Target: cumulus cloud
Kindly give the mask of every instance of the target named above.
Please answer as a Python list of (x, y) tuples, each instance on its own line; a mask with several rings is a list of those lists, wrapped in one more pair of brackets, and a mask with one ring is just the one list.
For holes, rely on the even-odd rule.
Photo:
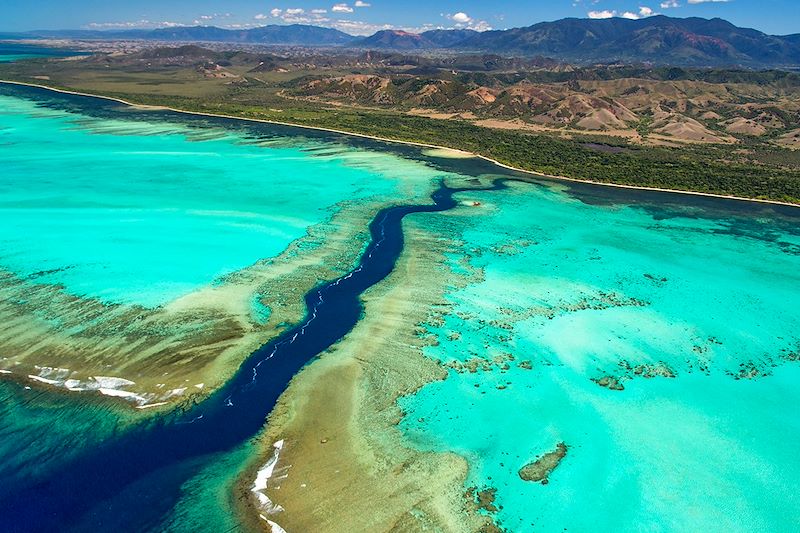
[(354, 2), (354, 7), (357, 7), (362, 8), (371, 7), (371, 4), (363, 1), (361, 0), (356, 0), (355, 4)]
[(677, 1), (678, 0), (667, 0), (662, 2), (661, 1), (660, 7), (663, 9), (677, 8), (681, 6), (680, 5)]
[(327, 14), (327, 9), (314, 9), (307, 11), (302, 8), (285, 8), (287, 9), (274, 8), (269, 13), (269, 15), (261, 14), (254, 15), (254, 20), (262, 21), (271, 17), (279, 20), (288, 24), (310, 24), (323, 26), (328, 24), (331, 20), (323, 15)]
[(619, 16), (619, 17), (632, 20), (636, 20), (659, 14), (654, 12), (652, 8), (645, 6), (640, 6), (639, 11), (638, 12), (626, 11), (619, 14), (614, 10), (591, 11), (586, 14), (591, 19), (606, 19)]
[(338, 13), (353, 13), (354, 9), (347, 4), (345, 3), (338, 3), (340, 4), (335, 4), (331, 9), (333, 12)]
[(184, 26), (181, 23), (169, 21), (152, 21), (144, 19), (135, 21), (113, 22), (104, 22), (100, 23), (96, 22), (89, 23), (86, 27), (94, 29), (146, 29), (169, 28)]
[(482, 21), (473, 21), (468, 27), (468, 29), (474, 30), (479, 32), (488, 31), (493, 29), (491, 25), (486, 21), (480, 20)]
[(339, 20), (332, 20), (328, 23), (324, 25), (328, 27), (334, 28), (349, 34), (362, 36), (371, 35), (378, 31), (382, 30), (395, 29), (391, 24), (376, 24), (360, 21), (337, 19)]
[(611, 10), (603, 10), (601, 11), (588, 11), (587, 16), (591, 19), (606, 19), (614, 17), (616, 14), (616, 12)]
[(441, 13), (441, 16), (452, 21), (455, 28), (464, 29), (469, 29), (477, 31), (486, 31), (492, 29), (491, 25), (485, 20), (478, 20), (470, 16), (464, 12), (459, 12), (452, 14)]
[(730, 1), (728, 0), (687, 0), (689, 4), (693, 4), (712, 3), (722, 3)]

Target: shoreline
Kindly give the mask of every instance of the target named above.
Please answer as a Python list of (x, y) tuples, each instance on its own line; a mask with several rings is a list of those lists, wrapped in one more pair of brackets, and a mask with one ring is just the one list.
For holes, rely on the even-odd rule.
[(134, 103), (120, 98), (64, 89), (59, 89), (40, 84), (7, 80), (0, 79), (0, 84), (5, 84), (37, 88), (70, 95), (102, 99), (115, 102), (138, 109), (163, 110), (188, 115), (246, 121), (319, 131), (374, 140), (382, 142), (399, 144), (424, 148), (465, 153), (493, 164), (504, 169), (538, 178), (617, 188), (703, 197), (781, 206), (800, 208), (800, 203), (794, 203), (776, 200), (761, 199), (685, 190), (602, 182), (541, 173), (510, 166), (490, 157), (450, 147), (419, 142), (399, 140), (365, 134), (315, 126), (279, 121), (213, 113), (184, 110), (167, 106), (153, 106)]

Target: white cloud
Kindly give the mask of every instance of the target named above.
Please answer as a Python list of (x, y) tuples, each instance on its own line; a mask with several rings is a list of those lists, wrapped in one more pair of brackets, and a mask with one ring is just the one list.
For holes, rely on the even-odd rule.
[(455, 22), (461, 24), (469, 24), (472, 20), (465, 12), (459, 12), (454, 14), (449, 17)]
[(677, 1), (678, 0), (667, 0), (662, 2), (661, 1), (660, 7), (663, 9), (677, 8), (681, 6), (680, 5)]
[(382, 30), (395, 29), (394, 26), (387, 24), (374, 24), (361, 21), (345, 20), (332, 20), (326, 26), (354, 35), (360, 35), (362, 36), (371, 35), (378, 31)]
[(588, 11), (587, 16), (591, 19), (605, 19), (614, 17), (616, 14), (616, 12), (611, 10), (603, 10), (601, 11)]
[[(462, 12), (458, 12), (454, 14), (449, 14), (441, 13), (441, 16), (452, 21), (454, 23), (452, 27), (460, 29), (469, 29), (477, 31), (487, 31), (492, 29), (492, 27), (486, 20), (478, 20), (471, 17), (466, 13)], [(447, 29), (440, 26), (439, 29)]]
[(659, 14), (653, 11), (652, 8), (645, 6), (640, 6), (638, 13), (630, 11), (626, 11), (620, 14), (617, 11), (613, 10), (591, 11), (587, 13), (588, 18), (593, 19), (606, 19), (616, 17), (618, 16), (626, 19), (635, 20)]
[(268, 15), (262, 14), (264, 13), (260, 13), (256, 15), (255, 14), (254, 19), (259, 20), (263, 20), (268, 18)]
[(348, 5), (344, 3), (338, 3), (340, 4), (336, 4), (330, 9), (334, 12), (339, 13), (353, 13), (354, 9)]
[(371, 7), (371, 4), (363, 1), (361, 0), (356, 0), (355, 4), (354, 2), (354, 7), (357, 7), (362, 8)]
[(168, 28), (179, 27), (185, 25), (177, 22), (165, 21), (153, 21), (142, 19), (143, 20), (119, 22), (106, 22), (102, 23), (92, 22), (87, 25), (88, 28), (97, 29), (145, 29)]
[(317, 15), (321, 14), (325, 14), (327, 13), (327, 9), (312, 9), (311, 12), (313, 14), (317, 14)]
[(689, 4), (693, 4), (712, 3), (722, 3), (730, 1), (728, 0), (687, 0)]
[(468, 26), (468, 29), (474, 30), (479, 32), (488, 31), (493, 29), (491, 25), (486, 21), (481, 20), (481, 21), (474, 22)]
[(273, 17), (280, 17), (282, 14), (282, 10), (277, 8), (275, 8), (270, 11), (270, 15)]
[(290, 16), (303, 14), (304, 13), (304, 9), (300, 8), (290, 8), (285, 11), (286, 15), (290, 15)]

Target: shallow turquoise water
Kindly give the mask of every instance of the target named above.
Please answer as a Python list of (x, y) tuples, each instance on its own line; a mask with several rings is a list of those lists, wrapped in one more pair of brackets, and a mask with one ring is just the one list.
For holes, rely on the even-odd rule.
[(0, 54), (0, 62), (11, 62), (23, 59), (26, 59), (36, 57), (36, 56), (28, 54)]
[[(455, 270), (464, 268), (456, 262), (464, 256), (483, 279), (447, 295), (453, 306), (442, 325), (428, 326), (440, 345), (426, 348), (426, 355), (450, 364), (477, 357), (491, 361), (473, 373), (451, 371), (449, 377), (400, 402), (407, 415), (401, 426), (417, 447), (461, 453), (471, 464), (468, 485), (497, 488), (498, 520), (512, 531), (793, 531), (800, 527), (800, 466), (795, 447), (800, 438), (800, 364), (794, 360), (800, 348), (800, 230), (795, 221), (774, 216), (687, 208), (670, 210), (649, 203), (590, 205), (554, 189), (515, 184), (508, 192), (469, 195), (483, 202), (464, 234), (463, 250), (450, 256)], [(561, 442), (570, 448), (545, 485), (521, 480), (517, 470)], [(644, 378), (626, 367), (666, 364), (677, 376)], [(609, 375), (621, 377), (624, 390), (611, 390), (591, 381)], [(426, 220), (434, 232), (448, 231), (448, 222), (431, 218)], [(531, 370), (519, 366), (520, 361), (531, 361)]]
[(278, 255), (313, 226), (325, 221), (343, 205), (425, 194), (438, 173), (423, 165), (394, 156), (354, 149), (341, 144), (300, 138), (289, 140), (258, 139), (218, 127), (196, 129), (162, 120), (99, 119), (40, 105), (30, 100), (0, 94), (0, 259), (0, 266), (23, 276), (35, 275), (38, 282), (63, 284), (74, 295), (98, 297), (107, 301), (153, 306), (162, 304), (260, 260)]
[[(359, 215), (353, 247), (361, 250), (370, 236), (364, 224), (382, 206), (398, 202), (427, 201), (441, 178), (453, 175), (416, 160), (326, 134), (301, 135), (298, 130), (192, 117), (165, 112), (143, 112), (100, 100), (56, 95), (47, 91), (0, 86), (0, 261), (0, 267), (39, 283), (60, 284), (73, 294), (149, 306), (161, 305), (257, 261), (274, 257), (311, 230), (315, 236), (298, 251), (326, 244), (318, 225), (336, 214), (345, 215), (337, 223), (348, 225), (347, 213)], [(15, 492), (15, 480), (60, 474), (71, 461), (125, 434), (142, 416), (107, 399), (0, 382), (0, 457), (0, 478), (6, 480), (1, 499), (7, 499)], [(153, 531), (227, 531), (238, 528), (234, 508), (234, 485), (244, 466), (258, 452), (256, 443), (247, 441), (228, 451), (205, 455), (146, 476), (129, 486), (108, 488), (114, 502), (131, 512), (148, 505), (147, 520), (159, 516)], [(100, 523), (115, 531), (132, 529), (109, 505), (101, 505), (72, 528), (95, 531)], [(176, 477), (182, 479), (177, 505), (155, 501), (148, 487), (174, 483)], [(253, 313), (258, 321), (268, 320), (271, 310), (252, 294)]]
[[(448, 293), (453, 308), (442, 326), (429, 326), (441, 344), (427, 348), (426, 355), (457, 366), (477, 356), (489, 361), (475, 372), (455, 372), (400, 402), (408, 414), (400, 426), (419, 448), (462, 453), (470, 463), (468, 485), (497, 488), (498, 520), (512, 531), (597, 530), (653, 531), (746, 530), (793, 531), (800, 525), (800, 465), (794, 448), (800, 437), (800, 364), (790, 361), (800, 349), (800, 237), (797, 222), (763, 209), (728, 208), (726, 203), (670, 196), (688, 207), (663, 206), (665, 196), (609, 192), (605, 199), (555, 186), (512, 184), (509, 191), (461, 195), (482, 205), (442, 215), (414, 215), (436, 234), (464, 242), (450, 254), (451, 270), (482, 275), (479, 281)], [(315, 137), (264, 135), (207, 122), (117, 109), (105, 117), (82, 113), (67, 101), (56, 104), (0, 94), (0, 266), (47, 283), (62, 283), (70, 292), (120, 302), (157, 306), (280, 251), (341, 208), (372, 200), (405, 202), (423, 195), (440, 176), (455, 177), (410, 158)], [(124, 429), (129, 420), (106, 403), (50, 396), (4, 384), (0, 455), (16, 458), (2, 468), (56, 471), (72, 451), (94, 445)], [(235, 526), (229, 497), (236, 476), (253, 451), (247, 442), (231, 452), (202, 458), (204, 467), (184, 485), (181, 500), (157, 530), (223, 531)], [(520, 480), (518, 469), (563, 440), (570, 450), (545, 485)], [(628, 369), (641, 365), (664, 365), (678, 376), (645, 378)], [(486, 170), (482, 162), (454, 161), (447, 167), (466, 176)], [(625, 390), (609, 390), (591, 381), (609, 375), (620, 376)], [(270, 311), (252, 300), (256, 315), (266, 321)]]
[(0, 41), (0, 62), (10, 62), (28, 59), (41, 58), (52, 58), (63, 57), (73, 55), (88, 55), (84, 52), (81, 52), (35, 45)]

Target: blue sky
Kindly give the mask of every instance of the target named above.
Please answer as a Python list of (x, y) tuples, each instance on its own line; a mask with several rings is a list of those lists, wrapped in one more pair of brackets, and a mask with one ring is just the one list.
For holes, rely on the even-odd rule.
[(753, 27), (772, 34), (800, 33), (800, 11), (797, 0), (495, 0), (490, 2), (475, 0), (352, 0), (345, 2), (336, 0), (29, 0), (8, 0), (3, 7), (4, 22), (0, 23), (0, 30), (59, 29), (91, 28), (108, 29), (200, 24), (234, 28), (249, 27), (274, 23), (306, 23), (333, 27), (355, 34), (368, 34), (385, 27), (415, 30), (442, 27), (468, 27), (476, 29), (501, 29), (530, 25), (538, 22), (568, 17), (598, 17), (621, 16), (632, 18), (660, 13), (672, 16), (722, 17), (740, 26)]

